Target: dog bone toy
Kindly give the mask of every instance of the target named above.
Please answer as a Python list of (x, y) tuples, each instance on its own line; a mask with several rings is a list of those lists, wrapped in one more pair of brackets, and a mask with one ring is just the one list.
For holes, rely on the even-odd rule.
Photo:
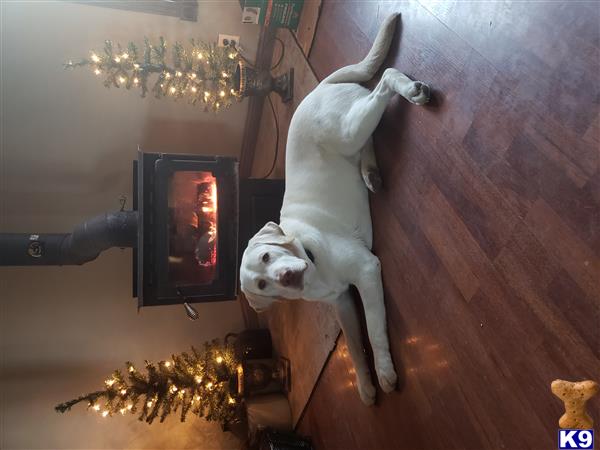
[(600, 386), (596, 382), (589, 380), (578, 382), (572, 382), (561, 380), (556, 380), (551, 383), (551, 392), (564, 402), (565, 412), (559, 419), (559, 427), (565, 429), (592, 429), (594, 421), (588, 414), (585, 408), (586, 402), (596, 394), (600, 390)]

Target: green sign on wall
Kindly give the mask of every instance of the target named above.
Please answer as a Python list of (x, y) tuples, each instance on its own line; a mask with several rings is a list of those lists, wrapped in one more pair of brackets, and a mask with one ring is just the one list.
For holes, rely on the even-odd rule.
[(305, 0), (239, 0), (243, 11), (242, 16), (242, 23), (249, 23), (260, 24), (268, 27), (283, 27), (295, 30), (298, 26), (300, 14)]

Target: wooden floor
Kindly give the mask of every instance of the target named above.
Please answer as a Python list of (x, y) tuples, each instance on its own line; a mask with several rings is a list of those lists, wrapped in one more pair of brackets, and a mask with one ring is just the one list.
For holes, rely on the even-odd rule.
[[(402, 11), (402, 21), (387, 64), (431, 84), (436, 93), (431, 105), (422, 109), (395, 98), (375, 134), (377, 154), (386, 190), (372, 198), (375, 251), (382, 262), (392, 352), (401, 380), (398, 392), (378, 395), (378, 404), (370, 409), (362, 405), (352, 384), (351, 365), (341, 344), (327, 365), (297, 430), (312, 437), (317, 449), (556, 449), (557, 423), (562, 404), (549, 391), (553, 379), (600, 379), (600, 183), (599, 160), (600, 106), (600, 4), (596, 2), (393, 2), (325, 0), (309, 60), (319, 78), (366, 55), (382, 19), (391, 11)], [(600, 425), (600, 396), (590, 401), (590, 411)]]

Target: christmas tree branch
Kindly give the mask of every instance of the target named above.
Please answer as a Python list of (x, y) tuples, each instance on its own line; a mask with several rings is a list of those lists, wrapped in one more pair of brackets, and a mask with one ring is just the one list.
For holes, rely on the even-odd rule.
[(107, 392), (104, 390), (102, 391), (98, 391), (81, 396), (77, 398), (64, 403), (62, 403), (56, 406), (55, 409), (58, 412), (63, 413), (71, 409), (75, 405), (83, 401), (87, 401), (90, 406), (94, 404), (98, 398), (106, 396)]

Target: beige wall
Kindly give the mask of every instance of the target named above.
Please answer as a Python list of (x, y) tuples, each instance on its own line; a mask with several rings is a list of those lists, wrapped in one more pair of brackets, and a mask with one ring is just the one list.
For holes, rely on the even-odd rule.
[[(84, 55), (91, 49), (101, 49), (104, 40), (141, 42), (144, 36), (154, 39), (162, 35), (170, 42), (189, 39), (216, 40), (218, 33), (238, 34), (248, 55), (255, 55), (258, 28), (240, 23), (240, 10), (238, 1), (199, 1), (199, 22), (193, 23), (171, 18), (61, 2), (2, 2), (2, 121), (0, 157), (0, 232), (67, 232), (84, 219), (104, 211), (118, 209), (118, 197), (124, 193), (131, 199), (131, 162), (135, 157), (138, 143), (148, 150), (230, 155), (239, 156), (247, 102), (217, 116), (204, 113), (198, 108), (167, 100), (141, 99), (137, 93), (105, 88), (88, 70), (64, 71), (61, 62)], [(55, 404), (99, 386), (107, 374), (128, 360), (159, 359), (244, 326), (237, 302), (197, 305), (201, 318), (193, 323), (185, 317), (182, 306), (137, 310), (131, 295), (131, 252), (114, 249), (102, 254), (97, 260), (82, 267), (0, 268), (0, 323), (2, 380), (0, 406), (0, 448), (67, 448), (199, 448), (208, 449), (237, 448), (237, 442), (217, 426), (191, 417), (183, 425), (172, 419), (166, 424), (145, 425), (132, 418), (102, 419), (80, 407), (63, 416), (52, 411)]]

